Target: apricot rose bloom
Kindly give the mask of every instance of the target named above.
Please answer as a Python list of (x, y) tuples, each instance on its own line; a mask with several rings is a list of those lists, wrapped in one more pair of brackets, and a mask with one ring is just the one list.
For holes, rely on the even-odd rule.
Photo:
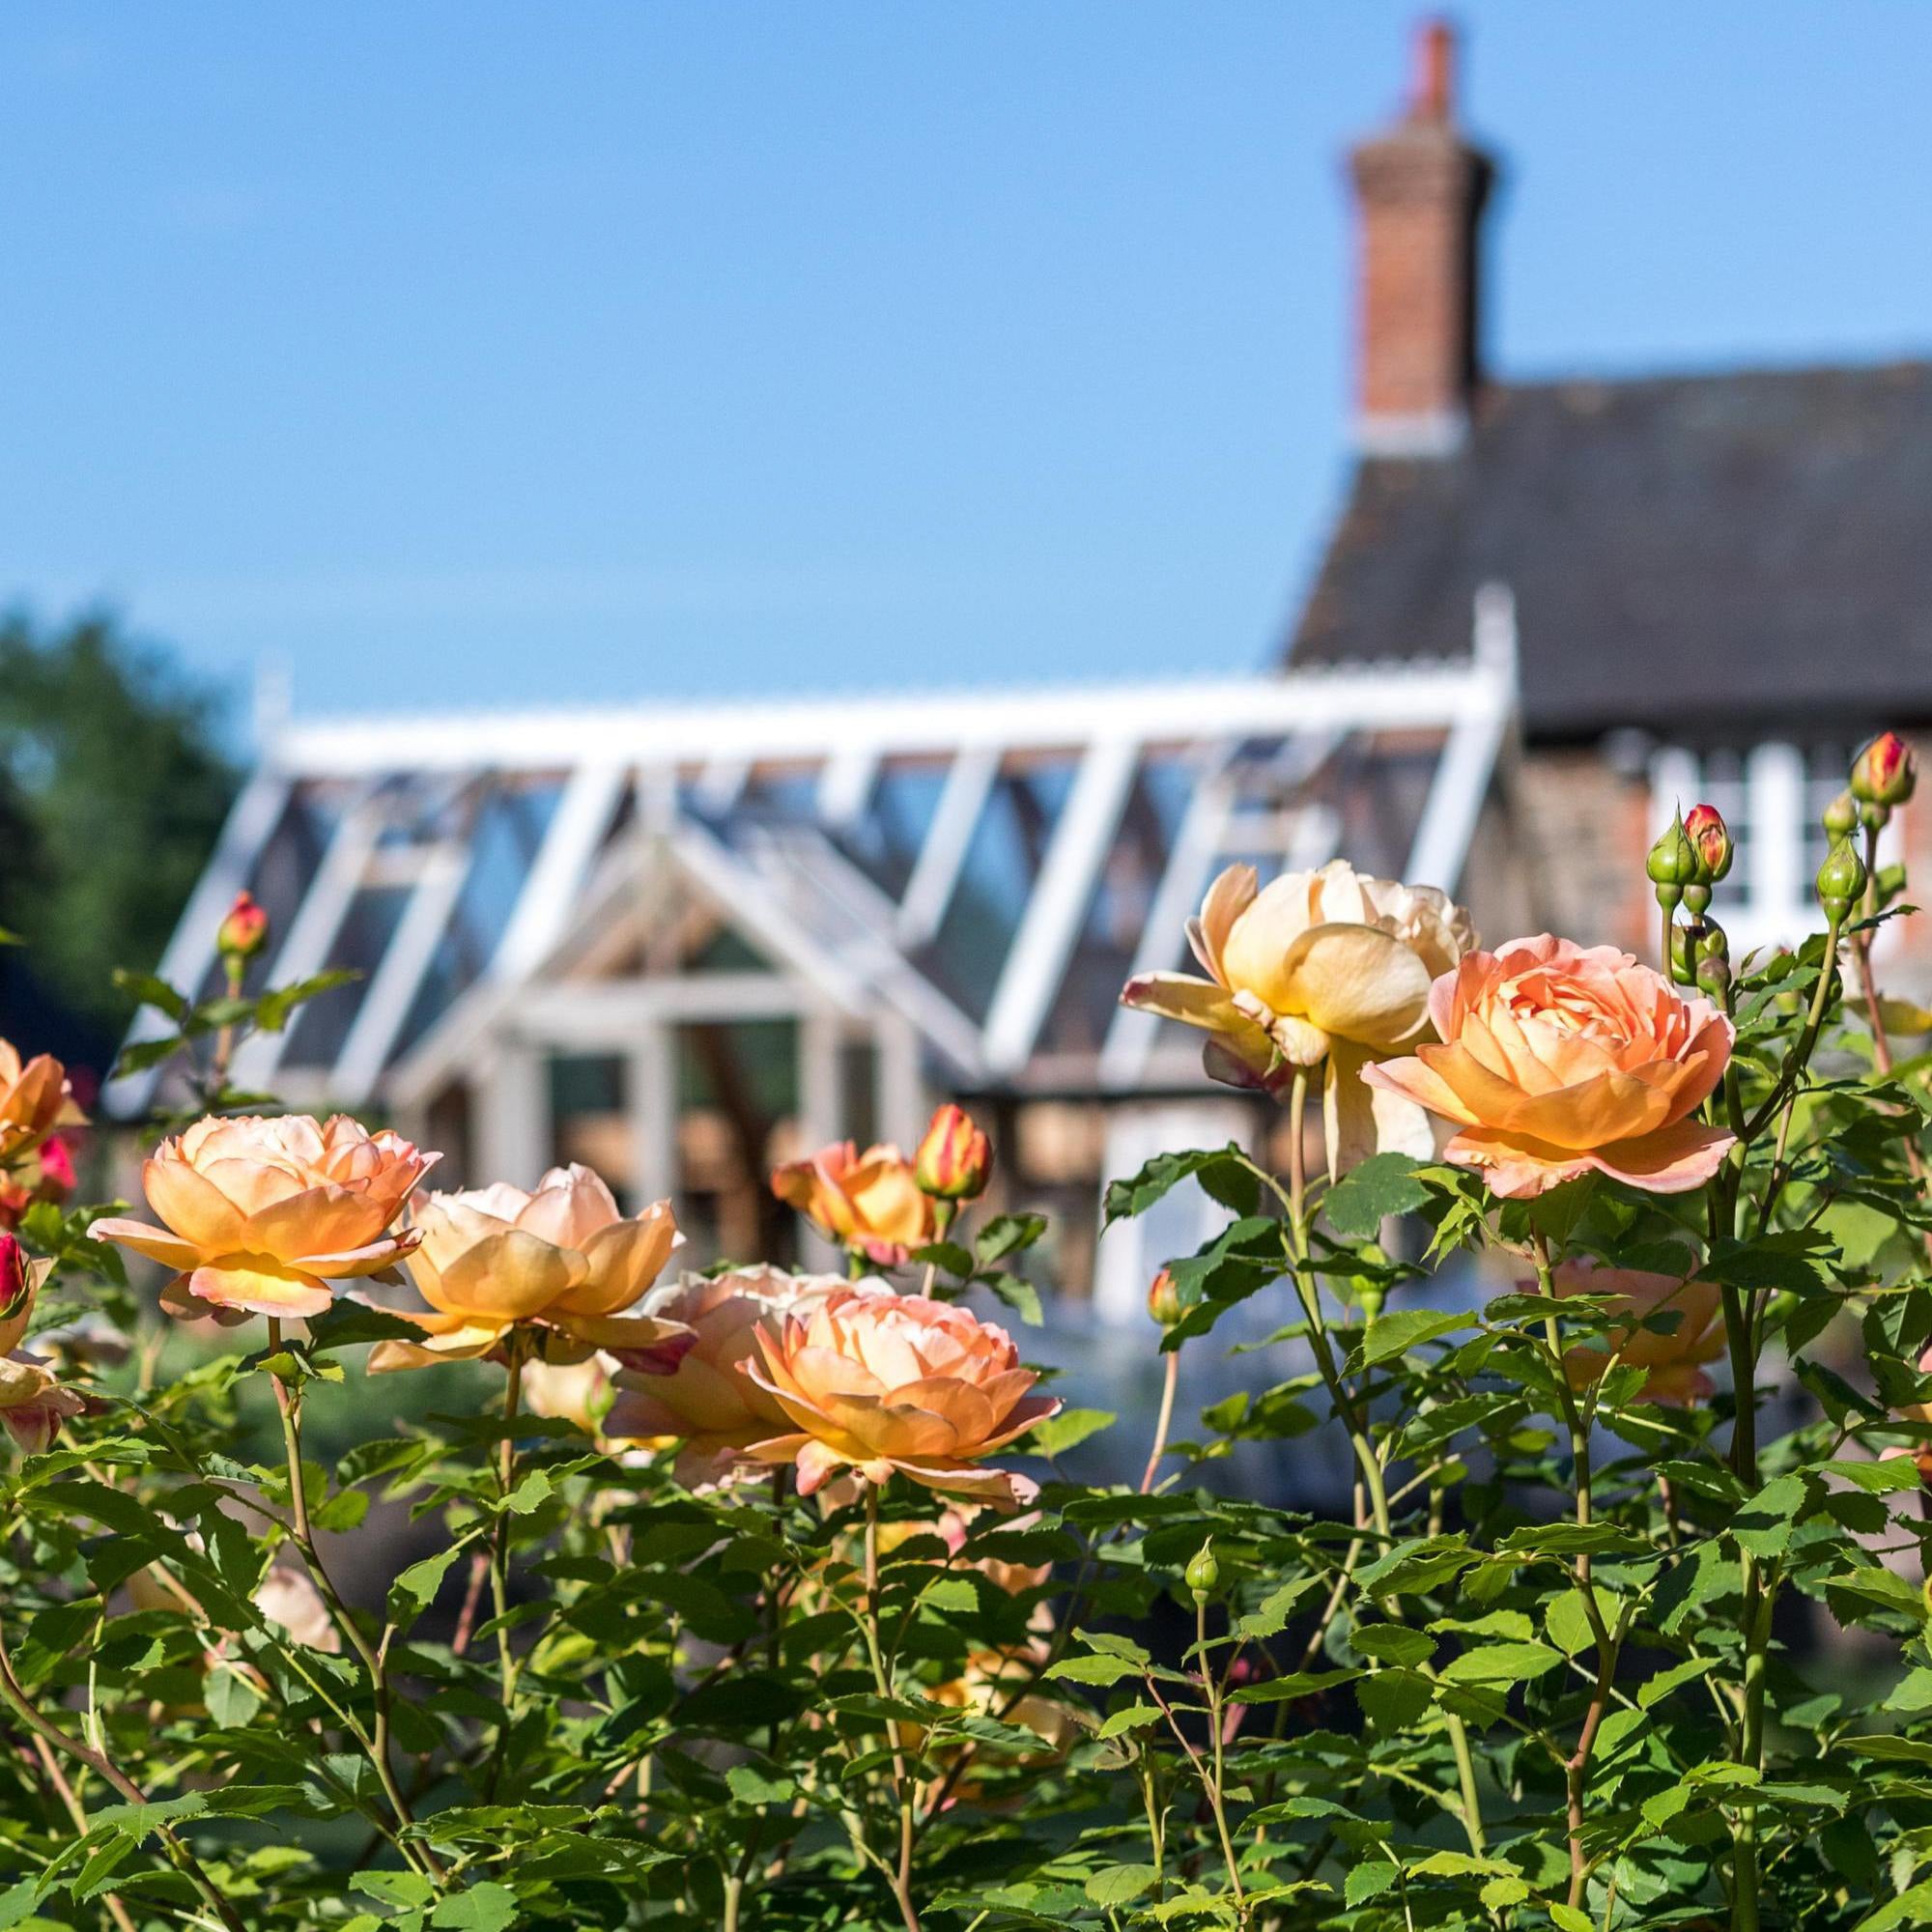
[[(1561, 1265), (1552, 1276), (1558, 1294), (1605, 1297), (1611, 1317), (1629, 1316), (1604, 1337), (1565, 1350), (1565, 1368), (1572, 1385), (1584, 1388), (1601, 1378), (1613, 1360), (1647, 1370), (1642, 1395), (1652, 1402), (1679, 1407), (1713, 1394), (1713, 1384), (1701, 1366), (1719, 1357), (1726, 1348), (1719, 1287), (1712, 1282), (1577, 1262)], [(1665, 1333), (1641, 1326), (1647, 1317), (1674, 1311), (1680, 1317), (1673, 1332)]]
[(410, 1271), (430, 1311), (404, 1316), (425, 1331), (425, 1341), (388, 1340), (372, 1349), (368, 1366), (373, 1374), (496, 1352), (520, 1323), (540, 1326), (543, 1357), (554, 1362), (579, 1361), (597, 1351), (646, 1350), (679, 1333), (677, 1325), (631, 1312), (681, 1241), (668, 1202), (657, 1202), (637, 1218), (624, 1218), (605, 1182), (588, 1168), (575, 1164), (546, 1173), (533, 1193), (501, 1182), (477, 1190), (433, 1195), (415, 1211)]
[(1735, 1036), (1730, 1022), (1708, 999), (1683, 996), (1659, 974), (1614, 947), (1580, 948), (1570, 941), (1544, 935), (1469, 955), (1430, 988), (1430, 1009), (1441, 1043), (1419, 1045), (1412, 1058), (1368, 1066), (1361, 1077), (1456, 1123), (1445, 1157), (1482, 1172), (1492, 1194), (1505, 1198), (1531, 1197), (1593, 1170), (1653, 1193), (1686, 1192), (1707, 1180), (1721, 1163), (1735, 1137), (1690, 1118), (1722, 1078)]
[(71, 1100), (70, 1084), (62, 1064), (43, 1053), (26, 1061), (10, 1041), (0, 1037), (0, 1164), (10, 1164), (44, 1141), (58, 1125), (81, 1119)]
[(1427, 1037), (1430, 981), (1456, 965), (1476, 941), (1468, 914), (1435, 887), (1407, 886), (1360, 874), (1339, 860), (1317, 870), (1283, 873), (1263, 890), (1253, 866), (1232, 866), (1217, 875), (1186, 934), (1208, 978), (1160, 972), (1135, 977), (1123, 988), (1122, 1003), (1208, 1031), (1203, 1063), (1211, 1079), (1283, 1095), (1298, 1070), (1325, 1063), (1322, 1094), (1330, 1172), (1338, 1176), (1378, 1149), (1432, 1154), (1435, 1147), (1425, 1115), (1394, 1093), (1374, 1095), (1360, 1084), (1360, 1068)]
[[(785, 1429), (789, 1420), (775, 1399), (745, 1372), (755, 1355), (758, 1324), (808, 1311), (851, 1285), (836, 1274), (795, 1274), (768, 1266), (753, 1266), (711, 1277), (691, 1274), (651, 1291), (640, 1310), (687, 1330), (646, 1353), (632, 1355), (615, 1377), (618, 1392), (604, 1421), (604, 1433), (614, 1439), (644, 1440), (669, 1435), (683, 1440), (676, 1472), (687, 1485), (721, 1481), (753, 1444)], [(862, 1293), (889, 1293), (882, 1281), (857, 1285)]]
[(932, 1490), (976, 1497), (1009, 1509), (1032, 1498), (1037, 1486), (1010, 1472), (978, 1467), (979, 1463), (1060, 1409), (1058, 1400), (1031, 1394), (1037, 1375), (1023, 1366), (1010, 1336), (962, 1308), (921, 1296), (842, 1288), (804, 1314), (791, 1313), (756, 1331), (758, 1357), (747, 1368), (798, 1432), (758, 1442), (750, 1453), (761, 1463), (796, 1462), (800, 1493), (810, 1494), (842, 1465), (874, 1484), (883, 1484), (895, 1471)]
[(884, 1267), (902, 1264), (913, 1249), (928, 1244), (937, 1236), (933, 1204), (920, 1188), (912, 1165), (895, 1145), (875, 1145), (860, 1154), (852, 1142), (828, 1146), (808, 1159), (781, 1164), (770, 1179), (775, 1195), (807, 1215), (833, 1242)]
[(159, 1147), (142, 1169), (146, 1199), (165, 1229), (124, 1218), (96, 1221), (89, 1235), (131, 1248), (177, 1270), (162, 1298), (169, 1313), (239, 1321), (250, 1314), (298, 1319), (321, 1315), (333, 1300), (332, 1281), (382, 1273), (415, 1244), (415, 1236), (390, 1232), (409, 1196), (437, 1159), (387, 1129), (373, 1135), (350, 1118), (206, 1118)]
[(51, 1445), (64, 1419), (80, 1412), (84, 1405), (78, 1396), (59, 1385), (52, 1372), (36, 1357), (22, 1350), (0, 1356), (0, 1423), (27, 1454), (42, 1454)]

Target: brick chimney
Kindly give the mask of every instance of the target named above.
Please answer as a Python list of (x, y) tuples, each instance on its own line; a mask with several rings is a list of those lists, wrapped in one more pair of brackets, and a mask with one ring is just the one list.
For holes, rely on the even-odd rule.
[(1349, 164), (1358, 204), (1357, 440), (1364, 455), (1449, 455), (1462, 441), (1479, 375), (1478, 231), (1495, 170), (1490, 157), (1463, 139), (1457, 126), (1455, 96), (1456, 37), (1448, 21), (1431, 18), (1418, 28), (1412, 95), (1398, 125), (1353, 149)]

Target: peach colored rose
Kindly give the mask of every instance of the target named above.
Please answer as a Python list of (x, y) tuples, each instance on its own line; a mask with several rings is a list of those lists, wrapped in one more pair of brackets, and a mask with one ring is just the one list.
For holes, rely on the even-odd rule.
[[(677, 1473), (689, 1485), (721, 1481), (751, 1444), (785, 1429), (788, 1419), (774, 1398), (745, 1372), (755, 1355), (757, 1324), (809, 1311), (850, 1284), (835, 1274), (797, 1274), (760, 1265), (710, 1277), (689, 1275), (651, 1291), (642, 1311), (688, 1329), (647, 1356), (633, 1356), (616, 1378), (619, 1392), (606, 1419), (606, 1432), (614, 1439), (683, 1438)], [(868, 1293), (888, 1293), (883, 1283), (859, 1284)]]
[(568, 1421), (593, 1438), (603, 1435), (603, 1419), (613, 1398), (614, 1358), (601, 1351), (577, 1362), (557, 1363), (531, 1361), (524, 1366), (522, 1387), (523, 1406), (536, 1415)]
[(384, 1340), (371, 1351), (368, 1368), (375, 1373), (493, 1354), (520, 1323), (539, 1327), (544, 1360), (576, 1362), (602, 1349), (616, 1354), (653, 1349), (681, 1332), (677, 1325), (631, 1312), (681, 1240), (668, 1202), (657, 1202), (637, 1218), (624, 1218), (604, 1180), (583, 1166), (548, 1171), (533, 1194), (501, 1182), (480, 1190), (432, 1195), (415, 1211), (410, 1271), (431, 1311), (405, 1316), (425, 1331), (425, 1341)]
[(166, 1229), (126, 1219), (98, 1220), (89, 1231), (93, 1238), (116, 1241), (177, 1270), (162, 1298), (171, 1314), (241, 1321), (250, 1314), (302, 1319), (323, 1313), (334, 1298), (330, 1281), (380, 1273), (414, 1244), (415, 1236), (390, 1232), (408, 1197), (437, 1159), (387, 1129), (373, 1135), (348, 1117), (205, 1118), (157, 1149), (142, 1169), (146, 1199)]
[(71, 1101), (71, 1087), (62, 1065), (45, 1053), (24, 1061), (13, 1043), (0, 1037), (0, 1165), (11, 1164), (43, 1143), (58, 1125), (79, 1122), (82, 1117)]
[(1432, 1154), (1435, 1144), (1425, 1115), (1397, 1094), (1374, 1095), (1360, 1085), (1360, 1068), (1428, 1037), (1428, 997), (1431, 979), (1452, 968), (1476, 942), (1468, 914), (1435, 888), (1407, 886), (1363, 875), (1339, 860), (1314, 871), (1285, 872), (1261, 891), (1253, 866), (1231, 866), (1216, 877), (1186, 935), (1208, 979), (1168, 972), (1137, 976), (1122, 989), (1122, 1002), (1208, 1031), (1203, 1063), (1210, 1078), (1284, 1096), (1297, 1070), (1323, 1065), (1323, 1110), (1330, 1172), (1337, 1176), (1378, 1149)]
[(1036, 1487), (1022, 1477), (975, 1465), (1059, 1409), (1058, 1400), (1029, 1393), (1037, 1381), (1006, 1331), (958, 1307), (921, 1296), (872, 1293), (848, 1288), (832, 1294), (808, 1313), (788, 1315), (757, 1329), (758, 1355), (747, 1373), (771, 1395), (798, 1432), (760, 1442), (751, 1451), (759, 1462), (796, 1462), (800, 1492), (809, 1495), (837, 1468), (848, 1464), (868, 1482), (884, 1484), (895, 1470), (929, 1488), (1012, 1507), (1032, 1497)]
[[(1648, 1370), (1642, 1393), (1648, 1401), (1679, 1407), (1713, 1394), (1713, 1384), (1701, 1367), (1725, 1352), (1725, 1331), (1720, 1310), (1720, 1292), (1716, 1283), (1575, 1262), (1556, 1268), (1553, 1278), (1558, 1295), (1589, 1295), (1613, 1299), (1609, 1314), (1630, 1316), (1602, 1338), (1566, 1350), (1564, 1365), (1573, 1387), (1586, 1387), (1602, 1378), (1613, 1359)], [(1665, 1334), (1639, 1325), (1650, 1316), (1674, 1311), (1681, 1317), (1673, 1332)]]
[(1656, 972), (1612, 947), (1591, 949), (1545, 934), (1467, 956), (1430, 989), (1430, 1008), (1441, 1043), (1419, 1045), (1413, 1058), (1370, 1065), (1361, 1076), (1371, 1084), (1415, 1101), (1458, 1126), (1443, 1151), (1454, 1162), (1482, 1171), (1492, 1193), (1505, 1198), (1530, 1197), (1593, 1170), (1653, 1193), (1684, 1192), (1709, 1179), (1722, 1161), (1734, 1136), (1690, 1118), (1722, 1078), (1734, 1037), (1730, 1021), (1703, 997), (1684, 997)]
[(58, 1385), (54, 1375), (38, 1358), (22, 1350), (0, 1356), (0, 1422), (25, 1453), (43, 1454), (53, 1442), (62, 1421), (82, 1411), (84, 1405), (79, 1396)]
[(828, 1146), (808, 1159), (786, 1163), (774, 1170), (771, 1183), (775, 1195), (807, 1215), (833, 1242), (884, 1267), (902, 1264), (911, 1250), (927, 1244), (937, 1237), (933, 1203), (921, 1191), (912, 1166), (896, 1147), (877, 1144), (860, 1154), (852, 1142)]

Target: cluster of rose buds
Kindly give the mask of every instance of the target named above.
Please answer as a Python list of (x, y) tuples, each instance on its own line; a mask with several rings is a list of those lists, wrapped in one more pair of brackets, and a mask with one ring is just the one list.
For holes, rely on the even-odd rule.
[[(1833, 926), (1843, 923), (1876, 883), (1876, 904), (1881, 907), (1905, 885), (1902, 867), (1888, 867), (1873, 880), (1877, 837), (1889, 821), (1892, 810), (1912, 798), (1916, 783), (1916, 758), (1910, 747), (1895, 733), (1888, 730), (1871, 739), (1853, 759), (1847, 789), (1834, 798), (1822, 813), (1822, 823), (1832, 844), (1815, 881), (1820, 903)], [(1864, 834), (1861, 852), (1858, 835)]]
[(1687, 815), (1679, 812), (1651, 849), (1645, 866), (1659, 904), (1671, 922), (1680, 903), (1690, 918), (1689, 928), (1669, 923), (1667, 973), (1677, 984), (1696, 987), (1721, 1004), (1726, 1003), (1731, 976), (1727, 938), (1721, 926), (1708, 917), (1714, 888), (1730, 872), (1735, 854), (1731, 834), (1720, 812), (1709, 803), (1700, 803)]

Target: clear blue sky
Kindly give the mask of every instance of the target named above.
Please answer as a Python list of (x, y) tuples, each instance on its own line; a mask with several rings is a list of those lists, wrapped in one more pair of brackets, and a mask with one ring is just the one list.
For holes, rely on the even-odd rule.
[[(1264, 662), (1288, 615), (1345, 475), (1347, 221), (1337, 153), (1398, 101), (1414, 7), (1380, 4), (1010, 3), (458, 4), (73, 8), (28, 0), (0, 16), (0, 233), (11, 273), (0, 310), (0, 593), (52, 614), (105, 599), (205, 673), (239, 685), (263, 654), (291, 661), (301, 711), (1226, 669)], [(1932, 8), (1903, 4), (1515, 4), (1465, 5), (1468, 118), (1510, 166), (1492, 240), (1493, 360), (1507, 374), (1879, 356), (1931, 348)]]

